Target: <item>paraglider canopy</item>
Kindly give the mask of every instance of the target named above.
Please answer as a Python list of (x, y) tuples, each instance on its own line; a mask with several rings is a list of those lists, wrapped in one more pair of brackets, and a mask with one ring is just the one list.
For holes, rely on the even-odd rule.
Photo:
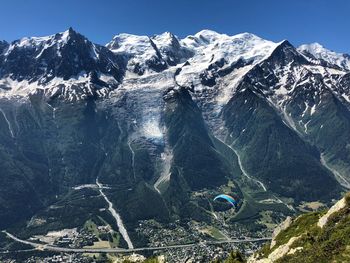
[(237, 201), (232, 197), (228, 195), (224, 194), (221, 194), (217, 196), (214, 199), (215, 202), (218, 199), (223, 199), (227, 201), (233, 206), (235, 206), (237, 203)]

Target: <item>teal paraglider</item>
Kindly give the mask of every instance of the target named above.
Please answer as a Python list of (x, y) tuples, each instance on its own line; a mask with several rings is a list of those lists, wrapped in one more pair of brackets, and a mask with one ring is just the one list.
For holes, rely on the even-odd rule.
[(224, 194), (221, 194), (217, 196), (214, 199), (215, 202), (218, 199), (223, 199), (227, 201), (233, 206), (235, 206), (237, 203), (237, 201), (232, 197), (228, 195)]

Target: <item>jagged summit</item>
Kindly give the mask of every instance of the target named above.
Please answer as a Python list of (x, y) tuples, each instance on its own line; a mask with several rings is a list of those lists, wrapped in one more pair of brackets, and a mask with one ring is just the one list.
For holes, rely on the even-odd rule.
[(11, 43), (11, 47), (7, 51), (8, 54), (14, 49), (17, 47), (30, 48), (30, 47), (34, 48), (39, 46), (48, 42), (60, 42), (67, 43), (70, 39), (74, 39), (76, 37), (84, 37), (75, 31), (74, 31), (72, 27), (70, 27), (70, 28), (63, 32), (57, 33), (53, 35), (38, 37), (24, 37), (18, 40), (16, 40)]
[[(12, 90), (12, 81), (34, 83), (42, 85), (56, 86), (58, 82), (71, 81), (71, 79), (83, 80), (83, 82), (89, 81), (89, 75), (104, 76), (104, 81), (92, 81), (99, 85), (97, 86), (110, 88), (115, 87), (122, 77), (123, 71), (121, 60), (107, 48), (93, 43), (70, 27), (67, 31), (44, 37), (39, 37), (23, 38), (13, 42), (7, 46), (0, 56), (0, 78), (4, 80), (3, 85), (7, 90)], [(98, 80), (95, 76), (92, 80)]]
[(124, 56), (126, 60), (128, 70), (133, 73), (141, 75), (148, 71), (159, 72), (186, 60), (186, 59), (192, 55), (191, 51), (182, 46), (181, 45), (179, 39), (173, 34), (169, 32), (164, 33), (159, 35), (155, 35), (151, 37), (145, 36), (139, 36), (125, 33), (117, 35), (113, 38), (113, 40), (106, 45), (113, 53)]
[(157, 35), (155, 35), (151, 37), (153, 40), (156, 39), (161, 42), (170, 44), (169, 43), (175, 40), (178, 40), (178, 37), (172, 33), (168, 31), (161, 34)]

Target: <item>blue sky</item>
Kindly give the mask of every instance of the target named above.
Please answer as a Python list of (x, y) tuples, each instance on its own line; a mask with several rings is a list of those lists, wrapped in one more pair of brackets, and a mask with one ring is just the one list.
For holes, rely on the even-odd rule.
[(249, 32), (270, 40), (277, 41), (287, 39), (296, 46), (303, 43), (318, 42), (330, 49), (340, 52), (350, 53), (350, 1), (345, 0), (227, 0), (78, 0), (2, 0), (0, 18), (0, 39), (11, 41), (26, 36), (43, 36), (66, 30), (70, 26), (96, 43), (105, 44), (116, 34), (125, 32), (134, 34), (151, 35), (169, 31), (181, 37), (198, 32), (203, 29), (210, 29), (231, 35), (243, 32)]

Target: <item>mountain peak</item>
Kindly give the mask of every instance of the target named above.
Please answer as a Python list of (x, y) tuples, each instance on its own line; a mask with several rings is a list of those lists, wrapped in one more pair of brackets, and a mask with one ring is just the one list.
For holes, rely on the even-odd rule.
[(335, 52), (326, 48), (320, 44), (315, 42), (315, 43), (308, 44), (304, 44), (298, 47), (298, 51), (307, 56), (316, 59), (323, 61), (322, 60), (326, 62), (339, 67), (346, 70), (346, 71), (350, 71), (350, 57), (348, 54), (338, 53)]
[(200, 31), (193, 36), (189, 36), (186, 38), (193, 39), (193, 38), (197, 39), (197, 41), (205, 44), (213, 42), (223, 38), (228, 38), (229, 36), (225, 34), (221, 34), (215, 31), (207, 29), (205, 29)]
[(71, 27), (69, 27), (69, 29), (61, 33), (62, 37), (70, 37), (75, 36), (80, 34), (78, 33)]
[(213, 30), (208, 29), (204, 29), (200, 31), (195, 34), (195, 36), (218, 36), (223, 35)]
[(114, 52), (120, 52), (126, 50), (131, 53), (137, 53), (139, 45), (140, 46), (149, 46), (150, 44), (149, 37), (147, 36), (142, 36), (126, 33), (122, 33), (115, 35), (112, 40), (108, 43), (105, 46)]
[(298, 47), (298, 50), (303, 53), (308, 53), (316, 58), (316, 59), (320, 57), (320, 55), (325, 53), (334, 52), (332, 51), (327, 49), (322, 45), (316, 42), (308, 44), (304, 44)]
[(139, 75), (142, 75), (149, 70), (157, 72), (164, 70), (169, 66), (173, 66), (187, 59), (192, 53), (182, 46), (178, 38), (170, 32), (165, 32), (161, 34), (152, 36), (141, 36), (123, 33), (113, 37), (112, 41), (107, 44), (106, 47), (116, 54), (123, 56), (125, 58), (128, 70)]
[(75, 31), (70, 27), (68, 30), (48, 36), (40, 37), (23, 38), (13, 42), (2, 52), (0, 46), (0, 54), (3, 53), (1, 69), (1, 77), (10, 77), (18, 81), (27, 80), (31, 82), (39, 81), (39, 83), (46, 83), (57, 77), (67, 80), (75, 76), (85, 75), (94, 72), (110, 75), (118, 81), (122, 73), (119, 72), (118, 59), (111, 51), (104, 47), (92, 43), (85, 37)]
[(71, 33), (75, 33), (74, 29), (71, 27), (69, 27), (68, 32)]
[(13, 49), (18, 48), (35, 48), (37, 49), (45, 45), (53, 45), (57, 42), (63, 43), (67, 43), (71, 39), (82, 38), (86, 39), (85, 37), (75, 31), (70, 27), (69, 29), (63, 32), (57, 33), (53, 35), (44, 36), (38, 37), (24, 37), (18, 40), (16, 40), (11, 43), (11, 47), (9, 48), (8, 53), (12, 51)]
[(231, 36), (229, 35), (216, 32), (216, 31), (206, 29), (199, 32), (194, 35), (196, 37), (203, 37), (208, 39), (215, 40), (222, 38), (241, 39), (247, 40), (254, 39), (263, 39), (256, 35), (248, 32), (245, 32), (237, 34)]
[(168, 38), (173, 38), (176, 36), (171, 32), (167, 31), (161, 34), (155, 36), (160, 36)]
[(70, 41), (80, 39), (88, 41), (87, 38), (76, 31), (71, 27), (69, 27), (69, 29), (63, 32), (58, 33), (54, 35), (54, 39), (60, 41), (64, 42), (62, 43), (67, 43)]
[(244, 43), (250, 42), (250, 44), (258, 44), (262, 42), (267, 41), (251, 33), (245, 32), (230, 36), (226, 34), (222, 34), (212, 30), (205, 29), (199, 32), (192, 36), (192, 35), (188, 36), (182, 40), (187, 46), (197, 47), (205, 45), (209, 45), (213, 43), (232, 43), (229, 45), (245, 45)]
[(156, 41), (156, 42), (160, 43), (164, 45), (170, 44), (170, 45), (175, 42), (178, 42), (178, 40), (176, 36), (173, 33), (169, 32), (164, 32), (164, 33), (157, 35), (153, 36), (151, 39)]
[(263, 39), (258, 36), (254, 34), (247, 32), (242, 32), (244, 33), (240, 33), (232, 36), (232, 38), (239, 38), (247, 40), (256, 39)]
[(317, 42), (315, 42), (308, 44), (304, 44), (299, 47), (301, 49), (317, 50), (323, 50), (325, 49), (324, 46)]
[(166, 32), (159, 35), (156, 35), (151, 38), (154, 43), (155, 43), (157, 47), (160, 51), (162, 50), (177, 49), (177, 50), (181, 48), (180, 45), (181, 47), (179, 40), (175, 35), (170, 32)]

